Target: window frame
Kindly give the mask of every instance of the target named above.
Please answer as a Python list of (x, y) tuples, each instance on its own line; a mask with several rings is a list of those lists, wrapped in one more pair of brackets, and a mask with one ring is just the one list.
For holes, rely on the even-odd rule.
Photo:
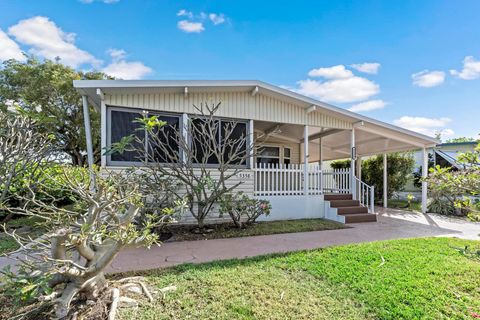
[[(189, 120), (195, 118), (208, 118), (205, 116), (194, 114), (167, 112), (156, 110), (141, 108), (135, 108), (110, 105), (106, 105), (106, 145), (107, 149), (111, 147), (112, 139), (111, 141), (112, 135), (111, 130), (112, 126), (111, 115), (112, 111), (129, 112), (135, 112), (141, 114), (147, 111), (149, 114), (179, 117), (179, 129), (183, 131), (185, 127), (183, 114), (186, 114)], [(239, 119), (227, 117), (213, 117), (219, 120), (240, 123), (244, 124), (246, 128), (246, 134), (245, 138), (246, 142), (245, 147), (248, 154), (250, 144), (252, 143), (251, 138), (249, 122), (252, 120), (244, 119)], [(119, 161), (111, 160), (111, 155), (106, 155), (106, 166), (117, 167), (128, 167), (133, 166), (138, 167), (145, 166), (145, 162), (137, 161)], [(233, 165), (234, 164), (228, 165), (233, 169), (245, 169), (251, 167), (251, 157), (247, 156), (245, 164)], [(193, 161), (192, 166), (198, 168), (202, 167), (207, 168), (218, 168), (219, 164), (208, 164), (194, 163)], [(188, 143), (190, 147), (192, 142), (191, 130), (187, 128)], [(145, 141), (145, 153), (148, 152), (148, 138)], [(167, 166), (173, 163), (164, 162), (156, 162)], [(185, 159), (181, 151), (179, 146), (180, 159)], [(221, 130), (219, 130), (219, 139), (221, 139)]]
[[(246, 135), (245, 137), (246, 143), (245, 145), (246, 151), (248, 154), (248, 146), (252, 143), (250, 133), (249, 122), (250, 120), (218, 116), (214, 116), (213, 119), (221, 121), (227, 121), (245, 124), (246, 130)], [(245, 169), (251, 167), (250, 160), (251, 162), (251, 157), (247, 156), (244, 164), (240, 164), (236, 165), (234, 164), (230, 164), (229, 167), (233, 169)], [(205, 168), (218, 168), (220, 164), (208, 164), (197, 163), (193, 161), (191, 166), (198, 168), (202, 167)], [(200, 119), (206, 119), (209, 117), (195, 114), (188, 114), (189, 121), (195, 118)], [(190, 147), (193, 142), (191, 132), (189, 129), (188, 134), (188, 142)], [(218, 138), (221, 142), (221, 122), (220, 124), (220, 130), (218, 130)]]
[[(279, 159), (279, 164), (282, 165), (287, 165), (289, 164), (285, 164), (285, 159), (289, 159), (290, 160), (290, 164), (292, 164), (292, 153), (293, 149), (292, 147), (277, 143), (263, 143), (258, 146), (259, 149), (263, 147), (271, 147), (278, 148), (279, 150), (279, 155), (277, 156), (261, 156), (258, 152), (256, 155), (254, 160), (256, 165), (258, 166), (259, 164), (257, 160), (258, 158)], [(285, 149), (289, 149), (290, 151), (290, 155), (289, 157), (285, 157)]]
[[(143, 114), (146, 112), (149, 114), (161, 116), (177, 117), (179, 120), (179, 128), (182, 129), (183, 127), (183, 119), (182, 114), (141, 108), (133, 108), (114, 106), (110, 105), (106, 105), (107, 110), (106, 123), (107, 134), (106, 137), (106, 143), (107, 149), (111, 147), (112, 141), (112, 134), (111, 130), (112, 126), (112, 111), (126, 112)], [(144, 161), (120, 161), (112, 160), (110, 154), (106, 156), (106, 165), (114, 167), (122, 167), (137, 166), (135, 167), (145, 166), (145, 162), (148, 166), (147, 158), (148, 146), (148, 138), (146, 130), (145, 133), (145, 140), (144, 147), (145, 157)], [(158, 163), (167, 165), (171, 163), (165, 162), (156, 162)], [(181, 151), (179, 146), (179, 153)], [(182, 158), (181, 154), (179, 158)]]

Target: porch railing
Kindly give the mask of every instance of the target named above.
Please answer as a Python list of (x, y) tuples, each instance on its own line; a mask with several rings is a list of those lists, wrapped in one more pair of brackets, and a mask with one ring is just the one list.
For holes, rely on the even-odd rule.
[(305, 194), (304, 189), (304, 184), (303, 180), (304, 172), (303, 166), (299, 164), (255, 164), (253, 169), (254, 171), (254, 179), (255, 187), (254, 194), (263, 196), (286, 195), (301, 195)]
[(335, 169), (333, 170), (323, 170), (323, 188), (324, 192), (339, 193), (351, 193), (350, 184), (350, 169)]
[[(306, 170), (303, 164), (255, 164), (253, 168), (254, 174), (254, 195), (265, 196), (294, 195), (318, 195), (326, 192), (339, 193), (350, 193), (350, 175), (349, 170), (340, 170), (322, 171), (319, 164), (308, 164)], [(307, 192), (305, 192), (305, 173), (307, 178)]]
[(356, 186), (356, 199), (359, 200), (361, 205), (366, 207), (368, 208), (370, 213), (375, 213), (374, 210), (374, 186), (370, 186), (365, 183), (355, 176), (354, 179)]

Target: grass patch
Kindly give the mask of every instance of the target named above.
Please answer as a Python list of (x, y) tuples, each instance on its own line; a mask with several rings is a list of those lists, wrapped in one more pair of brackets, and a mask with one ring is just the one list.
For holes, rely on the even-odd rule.
[(406, 210), (408, 211), (421, 212), (421, 202), (416, 201), (412, 201), (410, 208), (407, 200), (390, 199), (389, 201), (388, 199), (388, 208), (392, 208)]
[(220, 224), (208, 226), (211, 231), (204, 233), (195, 233), (196, 226), (192, 226), (172, 225), (165, 228), (164, 233), (167, 236), (172, 236), (171, 241), (177, 241), (200, 240), (238, 237), (287, 233), (303, 232), (329, 230), (347, 228), (345, 225), (337, 222), (323, 219), (301, 219), (297, 220), (276, 221), (266, 222), (258, 222), (244, 229), (239, 229), (230, 224)]
[(185, 265), (165, 270), (158, 270), (145, 273), (150, 284), (159, 288), (174, 284), (178, 287), (177, 291), (169, 293), (164, 299), (159, 298), (153, 303), (145, 302), (138, 310), (121, 310), (121, 319), (473, 319), (472, 313), (480, 313), (480, 262), (467, 258), (458, 248), (468, 247), (480, 249), (480, 242), (445, 238), (422, 239), (397, 240), (345, 246), (302, 252), (196, 265)]

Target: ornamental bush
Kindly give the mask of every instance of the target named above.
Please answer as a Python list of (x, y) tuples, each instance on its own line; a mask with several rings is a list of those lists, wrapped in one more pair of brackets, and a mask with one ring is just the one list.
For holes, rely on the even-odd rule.
[(268, 200), (254, 199), (249, 197), (241, 192), (234, 194), (225, 194), (220, 200), (220, 216), (227, 214), (231, 217), (232, 221), (237, 228), (243, 228), (256, 222), (257, 219), (262, 215), (268, 216), (271, 211), (271, 205)]

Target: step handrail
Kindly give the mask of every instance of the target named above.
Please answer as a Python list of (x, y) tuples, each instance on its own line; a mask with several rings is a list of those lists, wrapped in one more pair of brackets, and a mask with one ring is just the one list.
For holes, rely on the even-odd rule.
[(371, 186), (360, 180), (358, 177), (354, 176), (354, 178), (356, 189), (355, 188), (356, 196), (357, 200), (359, 200), (360, 204), (368, 208), (370, 213), (374, 214), (375, 213), (374, 206), (374, 194), (375, 188), (373, 185)]

